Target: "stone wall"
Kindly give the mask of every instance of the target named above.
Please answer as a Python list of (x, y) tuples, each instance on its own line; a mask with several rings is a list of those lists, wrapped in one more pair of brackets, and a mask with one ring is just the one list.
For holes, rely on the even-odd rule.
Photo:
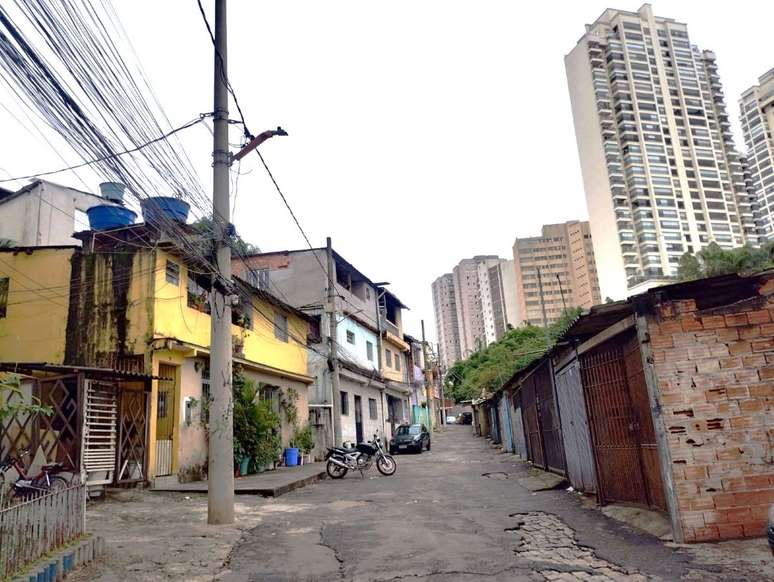
[(698, 311), (695, 299), (661, 302), (648, 318), (652, 356), (658, 384), (658, 398), (662, 407), (680, 519), (686, 542), (764, 536), (769, 507), (774, 503), (774, 296), (774, 281), (760, 287), (758, 296), (720, 307)]

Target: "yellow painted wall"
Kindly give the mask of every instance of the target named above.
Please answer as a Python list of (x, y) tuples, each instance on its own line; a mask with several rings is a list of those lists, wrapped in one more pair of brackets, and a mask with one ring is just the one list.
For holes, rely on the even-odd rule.
[[(399, 340), (390, 333), (387, 333), (382, 344), (382, 348), (384, 352), (382, 355), (382, 375), (387, 379), (399, 382), (404, 382), (407, 368), (407, 356), (408, 344)], [(400, 370), (395, 370), (395, 360), (396, 354), (401, 354), (401, 366)], [(392, 366), (387, 366), (386, 353), (387, 348), (392, 352)]]
[(0, 278), (9, 277), (9, 293), (5, 318), (0, 318), (0, 362), (36, 362), (63, 363), (65, 348), (66, 325), (68, 312), (72, 249), (40, 249), (29, 253), (0, 252)]
[[(177, 258), (160, 250), (157, 260), (154, 323), (154, 336), (159, 337), (173, 337), (182, 341), (205, 347), (210, 345), (210, 315), (187, 306), (187, 286), (188, 268)], [(303, 345), (291, 338), (286, 342), (280, 340), (275, 337), (274, 318), (276, 307), (254, 296), (253, 301), (253, 330), (245, 330), (232, 324), (232, 336), (244, 336), (244, 358), (251, 361), (298, 374), (308, 375), (307, 354), (305, 344), (308, 333), (308, 323), (304, 320), (288, 313), (289, 334), (301, 341)], [(180, 277), (177, 285), (166, 281), (166, 259), (174, 261), (180, 265)]]

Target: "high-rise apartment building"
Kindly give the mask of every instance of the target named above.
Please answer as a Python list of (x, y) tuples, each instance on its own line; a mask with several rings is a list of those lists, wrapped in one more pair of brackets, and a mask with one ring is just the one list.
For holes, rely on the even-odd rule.
[(447, 273), (437, 278), (432, 285), (433, 301), (440, 360), (445, 369), (449, 369), (453, 364), (461, 358), (459, 326), (457, 316), (457, 306), (454, 282), (454, 275)]
[(482, 255), (460, 261), (453, 271), (438, 278), (432, 284), (434, 307), (441, 360), (447, 369), (458, 360), (502, 338), (509, 326), (516, 326), (519, 322), (517, 315), (516, 282), (513, 262), (493, 255)]
[(771, 133), (774, 128), (774, 69), (771, 69), (758, 79), (758, 83), (743, 93), (740, 100), (740, 116), (746, 149), (746, 164), (758, 207), (760, 234), (767, 239), (774, 239), (774, 138)]
[(725, 249), (757, 241), (757, 233), (738, 155), (735, 150), (714, 53), (691, 45), (686, 25), (667, 18), (655, 17), (647, 3), (636, 12), (608, 9), (591, 25), (565, 59), (574, 122), (602, 294), (617, 299), (664, 282), (675, 275), (681, 255), (687, 251), (696, 252), (713, 240)]
[[(513, 246), (514, 266), (519, 321), (537, 325), (543, 325), (543, 305), (548, 323), (554, 323), (566, 308), (575, 307), (589, 308), (601, 302), (600, 291), (589, 222), (570, 221), (562, 224), (543, 225), (540, 237), (516, 238)], [(542, 282), (542, 299), (540, 292)]]

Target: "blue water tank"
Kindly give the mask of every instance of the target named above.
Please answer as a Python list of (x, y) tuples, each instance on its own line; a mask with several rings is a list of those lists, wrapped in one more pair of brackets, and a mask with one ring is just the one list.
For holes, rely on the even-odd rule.
[(151, 197), (142, 201), (141, 205), (144, 221), (147, 223), (162, 223), (166, 220), (170, 220), (183, 223), (187, 221), (190, 205), (186, 202), (180, 199), (173, 197)]
[(133, 224), (137, 217), (137, 214), (131, 210), (120, 206), (106, 205), (99, 205), (88, 209), (87, 214), (90, 226), (92, 230), (106, 230), (124, 227)]

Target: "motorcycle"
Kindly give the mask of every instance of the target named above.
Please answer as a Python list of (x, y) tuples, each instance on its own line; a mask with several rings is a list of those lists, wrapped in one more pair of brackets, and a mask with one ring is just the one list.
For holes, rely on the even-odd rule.
[(29, 454), (29, 450), (23, 450), (18, 457), (7, 456), (0, 464), (0, 481), (4, 481), (6, 473), (13, 467), (20, 476), (12, 485), (15, 496), (24, 497), (42, 492), (59, 490), (68, 487), (68, 482), (63, 476), (56, 475), (64, 470), (64, 466), (60, 463), (54, 463), (43, 465), (37, 475), (29, 475), (21, 459)]
[(382, 443), (375, 433), (373, 438), (370, 442), (358, 444), (354, 447), (337, 447), (329, 448), (325, 457), (327, 461), (326, 470), (328, 475), (333, 479), (343, 478), (351, 470), (359, 470), (363, 478), (365, 472), (370, 468), (375, 459), (377, 469), (382, 475), (389, 476), (393, 475), (398, 467), (393, 456), (385, 453)]

